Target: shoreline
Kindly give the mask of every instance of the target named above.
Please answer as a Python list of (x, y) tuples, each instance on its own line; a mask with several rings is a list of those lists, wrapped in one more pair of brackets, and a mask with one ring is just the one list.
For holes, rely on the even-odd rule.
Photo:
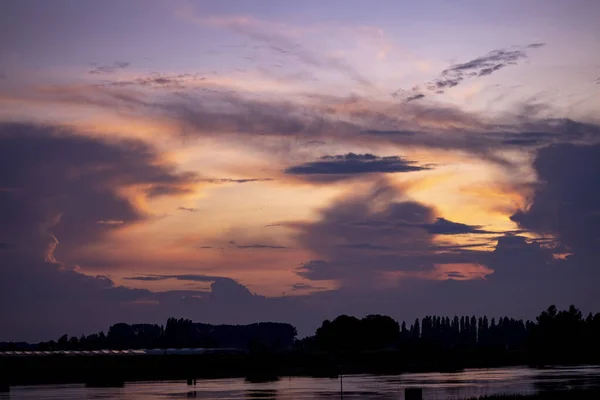
[[(398, 353), (378, 354), (352, 354), (332, 356), (331, 354), (213, 354), (191, 355), (101, 356), (90, 357), (82, 356), (49, 356), (0, 358), (0, 384), (12, 386), (24, 386), (54, 384), (85, 384), (91, 386), (118, 386), (130, 382), (180, 381), (214, 379), (243, 378), (250, 382), (268, 382), (284, 377), (336, 378), (340, 375), (357, 375), (361, 374), (382, 375), (397, 375), (405, 373), (427, 373), (431, 372), (452, 373), (459, 373), (467, 369), (478, 369), (512, 367), (538, 368), (518, 358), (493, 362), (476, 362), (465, 360), (461, 363), (448, 359), (435, 362), (426, 359), (419, 362), (413, 360), (403, 361)], [(585, 363), (557, 364), (544, 366), (544, 368), (557, 368), (573, 366), (593, 366), (598, 364)]]

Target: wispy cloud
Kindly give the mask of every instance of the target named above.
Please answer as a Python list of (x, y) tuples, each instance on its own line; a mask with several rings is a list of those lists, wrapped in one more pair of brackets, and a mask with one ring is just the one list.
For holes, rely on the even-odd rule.
[(152, 281), (177, 280), (181, 281), (204, 282), (212, 282), (224, 280), (232, 280), (229, 278), (209, 275), (197, 274), (175, 274), (171, 275), (155, 274), (150, 275), (128, 277), (122, 278), (126, 280), (139, 281)]
[(239, 183), (264, 182), (272, 181), (275, 179), (271, 178), (245, 178), (241, 179), (223, 178), (204, 178), (199, 180), (201, 182), (206, 182), (215, 184), (228, 183)]
[(106, 220), (101, 220), (97, 221), (98, 224), (109, 225), (120, 225), (124, 223), (124, 221), (122, 220), (115, 220), (110, 219)]
[(393, 93), (393, 97), (404, 97), (407, 102), (418, 100), (426, 97), (425, 92), (436, 94), (442, 94), (448, 89), (458, 86), (466, 80), (490, 75), (506, 67), (513, 65), (517, 65), (520, 60), (527, 58), (527, 50), (542, 48), (546, 43), (535, 43), (524, 46), (518, 46), (508, 49), (500, 49), (494, 50), (483, 56), (478, 57), (466, 62), (455, 64), (443, 70), (439, 76), (426, 84), (413, 87), (410, 91), (405, 91), (401, 89)]
[[(284, 24), (276, 23), (250, 16), (241, 16), (237, 15), (227, 16), (199, 16), (190, 4), (176, 11), (178, 16), (198, 24), (220, 28), (226, 28), (257, 42), (263, 44), (259, 46), (253, 46), (253, 50), (267, 50), (279, 56), (290, 57), (306, 66), (321, 70), (333, 70), (347, 77), (362, 86), (371, 87), (372, 83), (369, 79), (361, 74), (348, 63), (344, 58), (326, 55), (310, 50), (288, 35), (291, 27)], [(247, 59), (254, 60), (253, 56), (246, 56)]]
[(434, 223), (425, 224), (419, 225), (432, 234), (446, 235), (463, 234), (488, 234), (492, 232), (481, 229), (482, 227), (478, 225), (469, 225), (461, 223), (450, 221), (444, 218), (438, 217)]
[(196, 212), (200, 210), (198, 208), (186, 207), (180, 206), (176, 208), (178, 209), (176, 210), (191, 212)]
[(207, 79), (202, 74), (196, 73), (166, 74), (153, 73), (146, 76), (141, 76), (131, 80), (121, 80), (109, 81), (100, 85), (105, 86), (122, 87), (133, 86), (143, 87), (153, 89), (185, 89)]
[(244, 245), (239, 244), (235, 241), (231, 240), (233, 241), (229, 241), (229, 245), (230, 245), (238, 249), (285, 249), (288, 247), (286, 246), (267, 244), (263, 244), (259, 243), (255, 244), (242, 244)]
[(412, 95), (407, 98), (406, 101), (409, 102), (421, 99), (425, 97), (425, 95), (421, 93), (417, 93), (417, 94)]
[(299, 175), (349, 175), (373, 173), (394, 173), (420, 171), (430, 168), (427, 166), (418, 166), (415, 162), (404, 159), (398, 156), (392, 156), (382, 157), (371, 154), (359, 154), (349, 153), (344, 155), (329, 155), (321, 157), (318, 161), (310, 162), (288, 168), (285, 171), (286, 174)]
[(111, 74), (116, 72), (119, 70), (127, 68), (130, 64), (129, 62), (117, 61), (111, 64), (91, 64), (95, 67), (87, 72), (91, 74)]
[(258, 244), (253, 244), (249, 245), (240, 245), (236, 246), (236, 248), (241, 249), (284, 249), (288, 247), (284, 246), (272, 245)]

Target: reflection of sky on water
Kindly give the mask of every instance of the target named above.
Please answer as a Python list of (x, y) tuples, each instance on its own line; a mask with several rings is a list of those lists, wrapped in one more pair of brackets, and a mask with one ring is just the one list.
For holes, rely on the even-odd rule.
[[(444, 400), (503, 393), (531, 393), (537, 391), (600, 386), (600, 367), (577, 367), (569, 368), (534, 369), (524, 368), (504, 368), (467, 370), (456, 373), (413, 373), (391, 376), (375, 376), (367, 375), (343, 376), (344, 399), (354, 399), (403, 400), (404, 388), (414, 386), (423, 388), (426, 400)], [(298, 378), (282, 378), (276, 381), (259, 383), (251, 383), (241, 379), (231, 379), (198, 381), (197, 386), (186, 386), (185, 382), (128, 383), (122, 388), (86, 388), (81, 385), (69, 385), (26, 387), (13, 388), (10, 394), (0, 395), (1, 400), (57, 399), (72, 400), (87, 399), (91, 400), (108, 399), (131, 400), (180, 399), (192, 397), (208, 400), (276, 400), (287, 400), (338, 399), (340, 394), (340, 383), (338, 379), (296, 377)]]

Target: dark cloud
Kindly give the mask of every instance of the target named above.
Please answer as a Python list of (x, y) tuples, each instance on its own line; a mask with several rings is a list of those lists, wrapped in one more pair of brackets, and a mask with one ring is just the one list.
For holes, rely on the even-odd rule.
[(0, 187), (10, 187), (15, 191), (0, 191), (0, 204), (2, 209), (12, 209), (11, 213), (0, 215), (0, 225), (11, 228), (1, 229), (0, 241), (3, 235), (20, 237), (44, 222), (57, 220), (52, 232), (61, 242), (63, 248), (73, 244), (80, 244), (92, 239), (103, 232), (143, 220), (147, 215), (119, 192), (122, 188), (137, 186), (151, 192), (153, 188), (171, 188), (175, 193), (187, 192), (197, 178), (195, 174), (177, 172), (174, 166), (161, 161), (160, 156), (153, 148), (141, 142), (132, 140), (110, 143), (100, 140), (73, 134), (67, 130), (41, 126), (21, 124), (1, 124), (0, 129)]
[(155, 281), (160, 281), (169, 279), (159, 275), (153, 275), (149, 276), (142, 276), (128, 277), (122, 278), (126, 280), (139, 281), (146, 281), (150, 282)]
[[(190, 188), (186, 186), (181, 185), (165, 184), (161, 184), (157, 183), (149, 187), (144, 191), (146, 195), (150, 198), (165, 196), (174, 196), (178, 195), (187, 194), (191, 192)], [(189, 182), (199, 182), (201, 179), (193, 179), (197, 176), (192, 173), (186, 175), (189, 179), (190, 177)]]
[(201, 182), (215, 183), (213, 184), (226, 183), (244, 183), (261, 182), (266, 182), (275, 180), (272, 178), (249, 178), (241, 179), (221, 178), (204, 178), (202, 179), (197, 180)]
[(315, 286), (309, 284), (303, 283), (298, 283), (291, 285), (292, 292), (293, 291), (297, 291), (316, 290), (321, 290), (325, 289), (323, 287)]
[[(178, 175), (173, 166), (161, 162), (160, 155), (150, 147), (139, 141), (107, 142), (74, 134), (67, 130), (27, 124), (1, 124), (0, 129), (0, 187), (11, 188), (0, 192), (0, 242), (15, 243), (3, 251), (0, 272), (0, 302), (19, 306), (0, 309), (0, 318), (6, 323), (3, 335), (15, 339), (42, 339), (68, 332), (76, 335), (84, 331), (105, 329), (107, 324), (128, 314), (128, 303), (153, 296), (149, 291), (119, 287), (108, 277), (87, 275), (80, 272), (76, 257), (72, 259), (72, 251), (83, 245), (96, 242), (107, 232), (135, 222), (142, 222), (148, 216), (120, 193), (123, 187), (162, 185), (187, 185), (191, 183), (187, 176)], [(123, 221), (123, 224), (106, 224), (110, 221)]]
[(519, 210), (510, 218), (521, 227), (542, 234), (555, 235), (561, 243), (574, 250), (600, 259), (600, 253), (597, 249), (600, 244), (600, 177), (600, 145), (555, 144), (538, 150), (533, 166), (538, 175), (540, 182), (536, 189), (529, 205), (525, 210)]
[[(238, 301), (242, 299), (254, 296), (247, 288), (230, 278), (216, 276), (197, 274), (185, 274), (163, 275), (152, 275), (129, 277), (123, 278), (127, 280), (146, 281), (155, 281), (174, 280), (192, 282), (198, 282), (211, 283), (211, 288), (210, 297), (215, 298), (221, 298), (228, 301)], [(188, 294), (198, 294), (194, 291)], [(258, 298), (261, 296), (255, 296)]]
[(494, 50), (484, 56), (478, 57), (467, 62), (453, 65), (443, 71), (441, 75), (450, 79), (463, 79), (466, 74), (476, 74), (473, 76), (483, 76), (488, 75), (496, 71), (509, 65), (514, 65), (520, 60), (527, 57), (526, 49), (538, 48), (544, 45), (540, 43), (533, 46), (527, 46), (510, 50), (504, 49)]
[(112, 81), (101, 84), (101, 86), (126, 87), (133, 86), (152, 89), (167, 89), (171, 90), (178, 89), (186, 89), (194, 86), (199, 82), (206, 80), (206, 77), (199, 73), (165, 74), (154, 73), (148, 76), (144, 76), (131, 80), (124, 80)]
[(344, 155), (326, 156), (321, 157), (318, 161), (310, 162), (285, 169), (285, 174), (298, 175), (338, 175), (342, 178), (358, 174), (377, 173), (393, 173), (419, 171), (429, 169), (429, 167), (416, 165), (414, 161), (409, 161), (397, 156), (382, 157), (371, 154), (359, 154), (349, 153)]
[(383, 136), (414, 136), (419, 134), (418, 132), (412, 131), (389, 130), (388, 130), (368, 130), (360, 133), (363, 134), (368, 135)]
[(426, 97), (424, 94), (420, 93), (413, 95), (408, 97), (406, 100), (408, 102), (409, 102), (422, 99)]
[(220, 280), (230, 280), (230, 278), (227, 278), (215, 276), (198, 274), (177, 274), (169, 275), (159, 274), (157, 275), (149, 275), (129, 277), (123, 278), (126, 280), (151, 281), (157, 281), (170, 280), (170, 279), (183, 281), (200, 282), (204, 282), (211, 283)]
[(428, 223), (411, 223), (404, 221), (396, 221), (371, 219), (365, 221), (355, 222), (351, 223), (356, 226), (378, 228), (396, 228), (400, 227), (417, 228), (421, 228), (431, 234), (444, 235), (467, 234), (490, 234), (495, 232), (485, 231), (478, 225), (471, 225), (450, 221), (441, 217), (437, 217), (434, 222)]
[(473, 251), (463, 247), (442, 249), (434, 240), (436, 233), (458, 233), (477, 232), (479, 228), (437, 219), (433, 209), (417, 202), (405, 200), (399, 190), (387, 186), (385, 180), (375, 184), (369, 193), (354, 196), (338, 201), (322, 211), (319, 219), (312, 223), (297, 224), (290, 227), (297, 231), (297, 239), (301, 247), (309, 250), (319, 258), (304, 264), (297, 269), (297, 273), (304, 278), (311, 280), (337, 280), (344, 285), (356, 285), (369, 286), (386, 272), (396, 272), (425, 273), (433, 271), (436, 264), (461, 263), (481, 263), (483, 257), (480, 251)]
[(350, 244), (343, 244), (338, 246), (338, 247), (351, 249), (372, 250), (392, 250), (393, 248), (394, 247), (386, 246), (376, 245), (369, 243), (354, 243)]
[(93, 64), (94, 68), (89, 71), (90, 74), (111, 74), (116, 72), (121, 69), (127, 68), (131, 64), (128, 62), (116, 61), (115, 63), (102, 65), (97, 64)]
[(177, 206), (177, 210), (191, 212), (196, 212), (200, 210), (198, 208), (194, 208), (188, 207), (179, 206), (178, 208)]
[(535, 49), (540, 48), (546, 46), (546, 43), (540, 42), (538, 43), (533, 43), (526, 46), (524, 47), (528, 48), (532, 48)]
[(518, 62), (527, 57), (527, 50), (540, 48), (544, 46), (544, 43), (536, 43), (524, 46), (516, 46), (510, 49), (503, 49), (493, 50), (484, 56), (478, 57), (464, 63), (454, 64), (442, 71), (439, 77), (429, 82), (422, 86), (418, 86), (412, 89), (412, 93), (401, 90), (394, 92), (393, 97), (405, 97), (407, 102), (420, 99), (426, 96), (422, 93), (423, 89), (436, 94), (442, 94), (446, 90), (458, 86), (464, 81), (472, 78), (488, 76), (495, 72), (508, 66), (518, 64)]
[(450, 221), (444, 218), (437, 218), (434, 223), (426, 224), (419, 225), (424, 228), (428, 232), (432, 234), (444, 235), (465, 234), (487, 234), (491, 232), (481, 229), (481, 226), (473, 225), (469, 225)]
[(261, 243), (254, 244), (247, 244), (243, 245), (239, 244), (235, 241), (231, 240), (228, 244), (238, 249), (284, 249), (288, 247), (284, 246), (267, 244), (259, 244)]
[(101, 220), (96, 222), (99, 224), (108, 225), (120, 225), (124, 223), (124, 221), (122, 220)]
[(518, 138), (516, 139), (507, 139), (502, 141), (503, 144), (514, 146), (528, 147), (533, 146), (538, 146), (544, 143), (541, 140), (537, 139), (522, 139)]
[(583, 139), (583, 134), (577, 129), (570, 129), (562, 133), (556, 132), (527, 131), (515, 133), (503, 132), (495, 135), (504, 144), (512, 146), (520, 146), (527, 147), (534, 146), (539, 147), (557, 141)]
[[(145, 218), (132, 206), (116, 213), (114, 183), (151, 184), (157, 180), (149, 177), (165, 174), (180, 184), (181, 177), (167, 167), (157, 167), (157, 155), (147, 147), (115, 143), (110, 144), (38, 127), (42, 139), (32, 132), (19, 143), (4, 128), (0, 145), (0, 188), (0, 203), (9, 213), (0, 213), (0, 242), (19, 244), (2, 250), (2, 267), (0, 271), (0, 303), (16, 306), (0, 308), (0, 318), (7, 328), (2, 330), (2, 340), (38, 340), (98, 331), (118, 321), (141, 321), (159, 323), (173, 315), (214, 323), (248, 323), (262, 320), (290, 322), (299, 327), (301, 335), (311, 334), (322, 320), (343, 313), (358, 315), (380, 313), (407, 320), (427, 314), (508, 314), (517, 317), (532, 317), (550, 303), (564, 304), (575, 303), (586, 309), (598, 305), (597, 280), (591, 272), (598, 263), (586, 267), (578, 254), (563, 261), (556, 261), (546, 242), (530, 240), (518, 235), (499, 236), (493, 252), (470, 250), (470, 245), (456, 245), (433, 240), (437, 235), (464, 232), (477, 233), (480, 227), (444, 220), (441, 224), (433, 208), (405, 199), (405, 195), (381, 181), (369, 192), (341, 199), (322, 210), (317, 221), (286, 226), (295, 229), (297, 243), (315, 255), (315, 259), (298, 268), (298, 274), (311, 280), (333, 280), (340, 283), (340, 289), (326, 290), (307, 284), (292, 285), (293, 294), (310, 293), (284, 298), (267, 298), (253, 294), (250, 290), (232, 279), (210, 275), (192, 274), (146, 275), (131, 278), (138, 281), (172, 280), (187, 283), (210, 283), (211, 290), (178, 290), (158, 292), (120, 287), (106, 277), (85, 275), (73, 269), (60, 256), (62, 250), (81, 233), (86, 242), (97, 240), (107, 226), (97, 224), (98, 220), (121, 219), (127, 224)], [(538, 151), (535, 168), (548, 187), (540, 186), (527, 213), (527, 229), (538, 225), (537, 210), (555, 190), (575, 205), (567, 214), (579, 221), (573, 225), (549, 225), (538, 230), (555, 232), (578, 253), (584, 253), (591, 262), (596, 250), (572, 232), (577, 229), (594, 232), (594, 220), (583, 221), (583, 214), (595, 215), (598, 202), (594, 194), (598, 146), (577, 146), (555, 145)], [(407, 278), (384, 289), (371, 284), (374, 278), (386, 272), (400, 272), (412, 274), (435, 272), (438, 265), (448, 265), (447, 281)], [(483, 280), (468, 281), (469, 273), (452, 264), (482, 264), (494, 271)], [(82, 221), (68, 229), (61, 228), (69, 212), (77, 210), (73, 203), (60, 203), (71, 197), (78, 199)], [(100, 204), (88, 200), (87, 192), (109, 191)], [(590, 187), (574, 193), (568, 190), (580, 178)], [(40, 140), (50, 152), (35, 151)], [(43, 165), (36, 169), (31, 161), (39, 158)], [(70, 142), (89, 144), (95, 152)], [(110, 168), (114, 158), (123, 164)]]
[[(465, 112), (454, 106), (416, 102), (393, 104), (382, 108), (380, 104), (372, 104), (369, 99), (356, 96), (341, 97), (317, 95), (310, 95), (308, 102), (297, 103), (281, 98), (266, 99), (235, 92), (184, 92), (177, 94), (165, 94), (158, 98), (138, 91), (119, 88), (56, 88), (46, 88), (37, 95), (49, 101), (106, 108), (122, 113), (168, 119), (179, 125), (181, 136), (233, 136), (244, 139), (246, 145), (264, 148), (271, 138), (294, 140), (297, 146), (299, 138), (305, 141), (326, 139), (331, 143), (339, 141), (360, 146), (375, 141), (379, 144), (391, 143), (400, 146), (410, 146), (463, 151), (508, 167), (512, 166), (510, 161), (498, 154), (497, 150), (517, 145), (520, 139), (525, 139), (528, 146), (533, 146), (533, 137), (518, 137), (529, 132), (542, 132), (556, 136), (536, 137), (540, 146), (562, 140), (598, 140), (600, 133), (598, 126), (565, 119), (537, 120), (530, 110), (524, 110), (517, 121), (500, 119), (491, 124), (475, 114)], [(220, 179), (213, 179), (212, 183), (219, 183)]]
[(273, 245), (257, 244), (251, 244), (249, 245), (236, 245), (236, 248), (241, 249), (284, 249), (288, 247), (284, 246)]
[(323, 276), (323, 271), (329, 267), (331, 264), (324, 260), (310, 260), (297, 268), (297, 274), (302, 277), (312, 280), (328, 280), (334, 277), (321, 276)]

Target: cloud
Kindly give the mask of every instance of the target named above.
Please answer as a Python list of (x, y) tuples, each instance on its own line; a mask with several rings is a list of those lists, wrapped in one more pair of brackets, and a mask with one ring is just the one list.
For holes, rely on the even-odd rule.
[(197, 208), (187, 207), (179, 206), (178, 205), (177, 210), (191, 212), (197, 212), (200, 210)]
[(275, 180), (272, 178), (246, 178), (242, 179), (220, 178), (202, 178), (204, 179), (200, 179), (197, 181), (216, 184), (225, 183), (242, 183), (263, 182), (267, 182)]
[[(478, 225), (469, 225), (448, 220), (442, 217), (437, 217), (434, 222), (428, 223), (412, 223), (404, 221), (399, 221), (380, 219), (382, 220), (373, 219), (351, 223), (354, 225), (362, 227), (383, 228), (396, 228), (401, 227), (416, 228), (420, 228), (431, 234), (440, 235), (471, 234), (482, 234), (503, 233), (501, 232), (493, 232), (484, 230)], [(507, 233), (514, 233), (511, 231)]]
[(70, 130), (30, 124), (0, 124), (0, 187), (9, 187), (17, 190), (10, 192), (0, 192), (0, 208), (14, 210), (0, 220), (0, 224), (13, 230), (12, 234), (3, 230), (10, 237), (20, 237), (45, 221), (56, 220), (52, 233), (60, 240), (62, 249), (94, 240), (100, 235), (117, 227), (143, 221), (147, 217), (146, 210), (140, 209), (133, 200), (123, 196), (122, 191), (126, 189), (139, 191), (148, 195), (167, 195), (190, 192), (198, 177), (193, 173), (179, 173), (174, 165), (161, 161), (161, 155), (149, 145), (139, 141), (131, 140), (108, 142), (76, 134)]
[(211, 283), (211, 287), (210, 298), (219, 300), (232, 301), (236, 302), (245, 299), (255, 297), (247, 288), (236, 281), (230, 278), (216, 276), (197, 274), (175, 274), (173, 275), (154, 275), (130, 277), (123, 278), (127, 280), (148, 281), (156, 281), (173, 280), (193, 282), (202, 282)]
[(114, 220), (111, 219), (107, 220), (101, 220), (97, 221), (98, 224), (109, 225), (120, 225), (124, 223), (124, 221), (122, 220)]
[(373, 287), (386, 281), (385, 273), (399, 273), (407, 276), (432, 273), (437, 264), (483, 263), (485, 252), (470, 250), (466, 246), (444, 247), (442, 243), (433, 241), (437, 234), (449, 234), (478, 232), (478, 227), (437, 219), (435, 210), (418, 202), (407, 200), (402, 192), (390, 186), (383, 180), (374, 185), (368, 193), (343, 198), (321, 211), (319, 219), (311, 223), (300, 223), (290, 226), (296, 233), (296, 239), (300, 246), (317, 257), (297, 268), (298, 275), (308, 280), (336, 280), (343, 286)]
[(251, 244), (249, 245), (236, 245), (236, 248), (241, 249), (285, 249), (288, 247), (284, 246), (275, 245), (257, 244)]
[(351, 249), (372, 250), (392, 250), (395, 248), (388, 246), (376, 245), (369, 243), (352, 243), (350, 244), (343, 244), (338, 246), (338, 247)]
[[(267, 50), (280, 57), (289, 57), (302, 64), (319, 70), (334, 71), (352, 80), (362, 86), (372, 87), (371, 81), (353, 68), (345, 59), (312, 51), (291, 38), (287, 33), (288, 27), (257, 19), (253, 17), (234, 16), (199, 18), (192, 15), (192, 19), (203, 24), (218, 27), (224, 27), (264, 45), (252, 47), (257, 51)], [(251, 60), (255, 60), (257, 55), (256, 51), (253, 55), (246, 57)]]
[(419, 100), (426, 97), (424, 94), (420, 93), (413, 95), (408, 97), (406, 100), (407, 102), (416, 101), (414, 100)]
[(481, 226), (473, 225), (469, 225), (450, 221), (444, 218), (438, 217), (434, 223), (424, 224), (419, 225), (432, 234), (445, 235), (466, 234), (489, 234), (490, 232), (481, 229)]
[(292, 285), (291, 286), (292, 291), (297, 291), (316, 290), (324, 290), (324, 288), (322, 287), (312, 285), (304, 283), (296, 283)]
[(200, 82), (205, 81), (206, 77), (201, 74), (197, 73), (165, 74), (153, 73), (147, 76), (141, 76), (132, 80), (122, 80), (110, 81), (100, 84), (100, 86), (126, 87), (133, 86), (150, 89), (167, 89), (171, 90), (176, 89), (186, 89), (192, 87), (192, 88)]
[(116, 61), (115, 63), (102, 65), (97, 64), (93, 64), (94, 68), (89, 71), (90, 74), (112, 74), (118, 71), (118, 70), (127, 68), (131, 64), (128, 62)]
[(519, 61), (527, 57), (527, 51), (531, 49), (537, 49), (545, 46), (545, 43), (535, 43), (530, 45), (520, 46), (516, 46), (510, 49), (500, 49), (494, 50), (483, 56), (478, 57), (466, 62), (452, 65), (442, 71), (439, 77), (421, 86), (414, 87), (411, 92), (407, 92), (400, 90), (393, 93), (393, 97), (407, 96), (406, 99), (407, 102), (421, 99), (426, 96), (421, 91), (428, 91), (435, 94), (442, 94), (446, 90), (457, 86), (466, 80), (490, 75), (506, 67), (513, 65), (517, 65)]
[(578, 253), (600, 259), (600, 254), (597, 250), (600, 243), (600, 177), (600, 144), (588, 145), (576, 145), (562, 143), (538, 149), (533, 165), (540, 181), (535, 190), (531, 202), (526, 209), (517, 211), (511, 218), (522, 228), (541, 234), (552, 235), (569, 248)]
[(361, 134), (379, 136), (409, 136), (407, 137), (419, 135), (419, 133), (415, 131), (411, 131), (389, 130), (366, 130), (368, 131), (361, 132)]
[[(525, 139), (528, 146), (537, 147), (557, 141), (598, 140), (600, 129), (597, 125), (565, 119), (538, 119), (529, 111), (523, 110), (522, 115), (490, 119), (478, 114), (466, 112), (454, 106), (429, 103), (413, 102), (398, 104), (392, 101), (378, 101), (358, 96), (339, 97), (310, 94), (300, 101), (274, 96), (267, 98), (235, 91), (221, 92), (196, 91), (176, 94), (168, 93), (158, 96), (135, 90), (92, 86), (88, 87), (45, 87), (34, 94), (36, 101), (46, 101), (50, 104), (62, 103), (78, 107), (86, 106), (104, 109), (138, 118), (165, 120), (177, 127), (175, 131), (183, 137), (219, 137), (222, 141), (233, 137), (243, 140), (245, 145), (263, 148), (273, 137), (279, 141), (304, 139), (303, 141), (317, 140), (335, 143), (342, 141), (348, 145), (385, 144), (465, 151), (478, 157), (508, 166), (512, 163), (496, 151), (511, 147)], [(529, 132), (547, 133), (546, 137), (526, 137)], [(228, 182), (215, 178), (212, 183)]]
[[(76, 334), (93, 329), (103, 329), (117, 317), (127, 316), (126, 303), (152, 296), (147, 290), (131, 289), (120, 287), (107, 277), (86, 275), (80, 271), (74, 252), (84, 245), (97, 242), (111, 230), (144, 221), (148, 216), (145, 210), (139, 208), (134, 200), (123, 195), (123, 189), (144, 188), (155, 184), (179, 186), (193, 185), (190, 175), (178, 173), (173, 166), (162, 161), (159, 153), (145, 143), (137, 141), (104, 141), (76, 134), (70, 130), (31, 124), (0, 124), (0, 186), (15, 189), (0, 192), (0, 210), (11, 210), (0, 214), (0, 242), (14, 243), (14, 246), (3, 250), (0, 278), (0, 302), (19, 306), (0, 309), (0, 317), (7, 325), (4, 335), (15, 339), (46, 338), (50, 335), (57, 335), (63, 330)], [(112, 224), (107, 220), (106, 215), (111, 215)], [(115, 226), (114, 221), (124, 222)]]
[(146, 281), (150, 282), (155, 281), (160, 281), (169, 279), (163, 276), (156, 276), (152, 275), (150, 276), (140, 276), (130, 277), (126, 277), (122, 278), (125, 280), (140, 281)]
[(287, 248), (286, 246), (263, 244), (257, 243), (259, 244), (253, 244), (241, 245), (236, 242), (236, 241), (230, 240), (228, 244), (238, 249), (283, 249)]
[(406, 160), (398, 156), (394, 156), (382, 157), (371, 154), (359, 154), (349, 153), (344, 155), (324, 156), (319, 159), (319, 161), (310, 162), (287, 168), (284, 173), (294, 175), (338, 175), (342, 179), (353, 175), (373, 173), (395, 173), (419, 171), (429, 169), (429, 166), (423, 166), (415, 165), (415, 162)]
[(129, 277), (123, 278), (126, 280), (151, 281), (160, 281), (173, 279), (175, 280), (197, 282), (214, 282), (218, 280), (227, 279), (231, 279), (216, 276), (197, 274), (175, 274), (169, 275), (159, 274), (150, 275)]

